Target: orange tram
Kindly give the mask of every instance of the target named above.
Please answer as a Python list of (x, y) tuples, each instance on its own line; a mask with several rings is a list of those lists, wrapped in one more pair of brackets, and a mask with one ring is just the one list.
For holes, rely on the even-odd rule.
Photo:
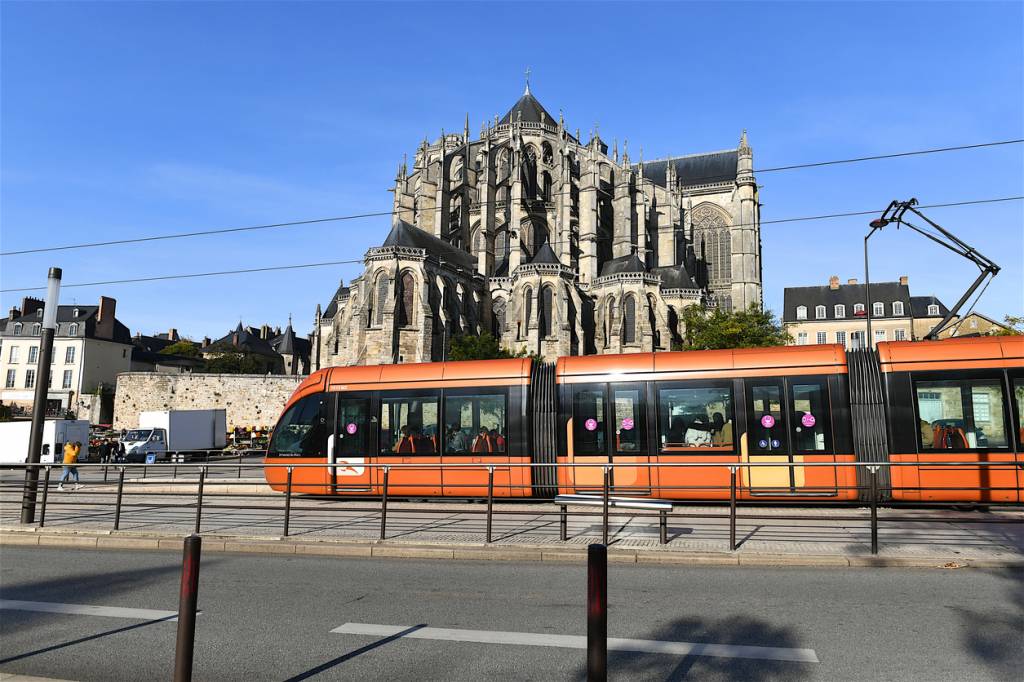
[[(482, 497), (488, 494), (488, 467), (493, 467), (493, 493), (495, 497), (550, 498), (559, 493), (593, 492), (603, 489), (605, 464), (610, 464), (612, 493), (682, 500), (728, 500), (731, 463), (781, 463), (787, 466), (738, 467), (738, 498), (817, 502), (865, 499), (868, 467), (851, 466), (857, 462), (903, 464), (879, 467), (878, 483), (883, 499), (914, 502), (1024, 503), (1024, 336), (879, 343), (877, 350), (846, 351), (838, 345), (562, 357), (554, 364), (524, 359), (326, 368), (305, 379), (289, 400), (269, 442), (265, 471), (269, 485), (284, 492), (290, 464), (319, 463), (325, 467), (293, 467), (293, 493), (363, 497), (383, 494), (384, 469), (392, 463), (388, 476), (389, 497)], [(592, 465), (571, 467), (507, 466), (530, 463)], [(699, 463), (719, 466), (663, 467), (667, 463)], [(446, 468), (442, 464), (480, 465)]]

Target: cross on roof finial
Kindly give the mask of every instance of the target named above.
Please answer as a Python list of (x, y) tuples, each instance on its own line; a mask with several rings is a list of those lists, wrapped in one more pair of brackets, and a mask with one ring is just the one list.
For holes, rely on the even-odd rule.
[(524, 95), (530, 94), (530, 86), (529, 82), (531, 71), (530, 67), (528, 66), (525, 71), (525, 88)]

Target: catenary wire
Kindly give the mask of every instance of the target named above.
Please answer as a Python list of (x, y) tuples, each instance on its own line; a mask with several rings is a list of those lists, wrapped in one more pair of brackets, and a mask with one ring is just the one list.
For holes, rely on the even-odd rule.
[[(393, 215), (395, 211), (384, 211), (350, 215), (229, 228), (193, 231), (143, 237), (24, 249), (12, 251), (0, 252), (0, 257), (108, 246), (212, 235), (264, 230), (358, 219)], [(783, 166), (752, 170), (755, 174), (853, 163), (867, 161), (990, 147), (1014, 144), (1024, 142), (1024, 138), (967, 145), (963, 145), (878, 155)], [(573, 192), (558, 192), (550, 196), (562, 196)], [(707, 178), (713, 181), (727, 179), (724, 175), (720, 178)]]
[[(207, 272), (101, 281), (83, 283), (63, 284), (61, 288), (67, 288), (136, 283), (180, 279), (187, 279), (205, 277), (312, 268), (339, 265), (364, 263), (364, 259), (350, 259), (346, 260), (299, 264)], [(848, 212), (806, 217), (762, 221), (762, 224), (823, 219), (876, 214), (880, 211), (870, 211)], [(1023, 200), (1024, 196), (998, 198), (924, 205), (918, 208), (939, 208), (1018, 200)], [(0, 289), (0, 293), (11, 293), (44, 290), (45, 286)], [(567, 242), (547, 242), (551, 244), (566, 243)]]

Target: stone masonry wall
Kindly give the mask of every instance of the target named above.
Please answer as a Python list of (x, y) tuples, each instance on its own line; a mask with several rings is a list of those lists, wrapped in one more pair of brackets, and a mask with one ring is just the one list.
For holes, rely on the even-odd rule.
[(287, 400), (305, 376), (214, 374), (188, 374), (168, 375), (145, 372), (131, 372), (118, 374), (114, 410), (113, 428), (137, 428), (139, 413), (143, 411), (179, 409), (226, 409), (227, 426), (273, 426)]

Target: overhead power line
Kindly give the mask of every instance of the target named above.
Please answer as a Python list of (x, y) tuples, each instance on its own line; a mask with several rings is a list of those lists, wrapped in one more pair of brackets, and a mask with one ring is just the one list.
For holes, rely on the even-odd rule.
[[(171, 275), (67, 284), (63, 284), (62, 288), (82, 287), (136, 283), (181, 279), (186, 279), (227, 275), (244, 274), (351, 264), (363, 264), (363, 259), (344, 260), (252, 268)], [(867, 211), (846, 212), (761, 221), (761, 224), (806, 221), (879, 214), (879, 209)], [(1024, 195), (1017, 196), (923, 205), (918, 208), (940, 208), (1024, 200)], [(0, 289), (0, 293), (11, 293), (43, 290), (47, 287), (19, 287), (15, 288)], [(550, 243), (567, 243), (563, 241)]]
[[(0, 252), (0, 257), (100, 247), (223, 234), (257, 231), (300, 226), (314, 224), (345, 221), (371, 217), (392, 216), (395, 211), (381, 211), (340, 216), (220, 229), (200, 230), (132, 238), (43, 247), (37, 247), (12, 251)], [(1008, 140), (920, 150), (782, 166), (753, 170), (755, 174), (852, 163), (875, 160), (904, 157), (1015, 144), (1024, 142), (1024, 138)], [(563, 196), (572, 192), (559, 192), (551, 196)], [(727, 179), (727, 175), (722, 177), (709, 180), (720, 180)]]

